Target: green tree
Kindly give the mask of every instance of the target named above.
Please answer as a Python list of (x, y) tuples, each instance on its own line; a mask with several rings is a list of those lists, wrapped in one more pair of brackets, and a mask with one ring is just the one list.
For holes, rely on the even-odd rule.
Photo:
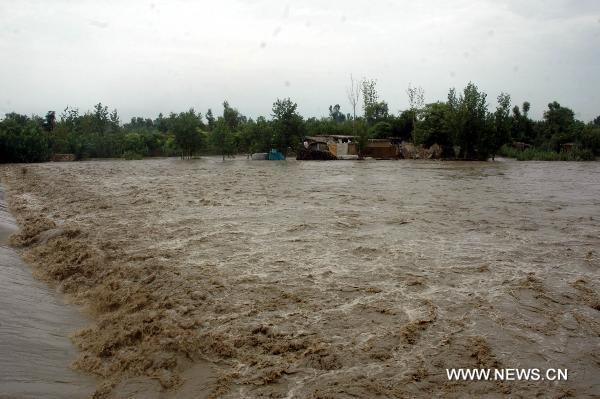
[(157, 119), (155, 119), (154, 123), (153, 123), (160, 132), (165, 134), (167, 133), (169, 129), (168, 124), (168, 120), (164, 117), (162, 113), (159, 113)]
[(249, 154), (257, 152), (268, 152), (273, 145), (273, 140), (274, 132), (270, 122), (261, 116), (256, 121), (250, 120), (242, 126), (241, 136), (242, 136), (241, 140), (244, 146), (247, 150)]
[(224, 100), (223, 105), (223, 118), (228, 127), (232, 131), (236, 131), (239, 127), (239, 126), (245, 122), (245, 118), (237, 109), (230, 107), (228, 102)]
[(177, 115), (173, 114), (170, 117), (170, 130), (173, 131), (175, 143), (180, 150), (182, 158), (190, 158), (201, 150), (204, 144), (204, 136), (201, 130), (201, 119), (192, 108), (187, 112), (183, 112)]
[(44, 119), (42, 126), (45, 131), (50, 132), (56, 127), (56, 112), (54, 111), (48, 111)]
[(381, 121), (383, 122), (378, 122), (369, 129), (369, 136), (373, 138), (380, 139), (384, 139), (392, 136), (392, 126), (390, 123)]
[(303, 135), (303, 118), (297, 113), (297, 104), (287, 98), (282, 100), (278, 99), (273, 105), (272, 111), (274, 134), (274, 143), (277, 149), (281, 151), (285, 157), (289, 148), (296, 145)]
[(216, 122), (214, 128), (210, 134), (210, 138), (212, 146), (216, 151), (222, 155), (223, 162), (225, 160), (225, 156), (229, 156), (234, 155), (235, 151), (234, 140), (234, 134), (229, 125), (224, 117), (219, 117)]
[(490, 122), (487, 113), (487, 109), (486, 94), (479, 91), (476, 85), (470, 82), (465, 88), (458, 99), (455, 90), (451, 89), (448, 96), (449, 116), (449, 124), (451, 128), (455, 150), (458, 156), (462, 155), (463, 159), (487, 159), (489, 148), (487, 144), (490, 126)]
[(533, 143), (535, 137), (533, 129), (533, 124), (531, 120), (528, 115), (530, 108), (530, 103), (526, 101), (523, 103), (522, 108), (523, 112), (521, 114), (521, 111), (517, 105), (513, 106), (513, 111), (511, 119), (511, 139), (516, 141), (529, 143), (529, 144)]
[(333, 106), (329, 105), (329, 116), (333, 122), (341, 123), (345, 122), (346, 118), (346, 116), (341, 112), (340, 108), (341, 108), (339, 104), (337, 104)]
[(571, 109), (561, 106), (558, 102), (554, 101), (554, 102), (548, 104), (548, 110), (544, 112), (544, 119), (552, 133), (561, 132), (567, 131), (572, 124), (575, 122), (574, 113)]
[(141, 158), (148, 153), (148, 149), (146, 145), (143, 136), (137, 133), (131, 132), (125, 134), (123, 138), (123, 157), (129, 159), (136, 159)]
[(366, 122), (362, 119), (357, 119), (352, 127), (356, 133), (356, 141), (359, 159), (363, 159), (366, 151), (369, 144), (369, 140), (370, 136), (369, 133), (369, 129)]
[(207, 127), (208, 131), (212, 131), (214, 129), (215, 125), (215, 118), (211, 109), (209, 108), (206, 114), (207, 123)]
[(350, 120), (347, 120), (343, 122), (336, 122), (329, 118), (318, 118), (312, 117), (305, 120), (304, 127), (305, 134), (309, 136), (330, 135), (353, 135), (354, 129), (354, 121)]
[(510, 141), (511, 129), (512, 122), (510, 115), (510, 94), (502, 93), (497, 97), (498, 105), (494, 114), (494, 129), (488, 131), (488, 136), (485, 140), (487, 145), (487, 152), (489, 152), (493, 160), (497, 152), (502, 145)]
[(398, 117), (393, 118), (389, 118), (391, 124), (393, 129), (393, 136), (400, 138), (407, 141), (411, 139), (414, 128), (414, 122), (416, 118), (411, 110), (405, 110), (400, 113)]
[(590, 123), (583, 129), (579, 143), (581, 148), (588, 149), (592, 151), (595, 156), (600, 156), (600, 126), (593, 123)]
[(364, 79), (361, 83), (361, 91), (363, 99), (363, 110), (365, 119), (369, 125), (372, 125), (387, 118), (389, 113), (388, 104), (384, 101), (379, 101), (379, 96), (376, 87), (376, 81), (372, 79)]
[(561, 106), (557, 101), (548, 104), (548, 109), (544, 113), (544, 122), (538, 126), (538, 133), (536, 139), (536, 145), (543, 147), (549, 150), (559, 151), (562, 144), (576, 141), (581, 134), (584, 127), (583, 123), (576, 121), (574, 112), (569, 108)]
[(355, 136), (357, 137), (358, 153), (360, 159), (364, 159), (365, 151), (368, 145), (369, 139), (370, 138), (368, 128), (364, 120), (360, 119), (353, 125), (353, 128), (356, 132)]
[(410, 111), (412, 111), (413, 121), (413, 126), (417, 125), (416, 124), (418, 115), (419, 115), (419, 111), (423, 108), (424, 104), (424, 91), (422, 87), (418, 86), (413, 88), (410, 82), (406, 92), (408, 97), (409, 103)]
[(14, 113), (9, 113), (0, 123), (0, 162), (43, 162), (49, 159), (51, 153), (50, 144), (46, 133), (42, 131), (41, 124), (37, 121), (31, 118)]
[(450, 109), (447, 103), (438, 102), (426, 105), (420, 110), (421, 115), (413, 132), (413, 142), (418, 145), (430, 146), (436, 144), (447, 146), (452, 146), (452, 131), (450, 121)]

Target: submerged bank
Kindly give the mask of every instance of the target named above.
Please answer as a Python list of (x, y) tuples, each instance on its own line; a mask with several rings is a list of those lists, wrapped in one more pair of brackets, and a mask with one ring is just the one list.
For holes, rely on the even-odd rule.
[(17, 231), (17, 226), (5, 206), (3, 189), (0, 185), (0, 292), (0, 376), (0, 396), (4, 398), (84, 398), (94, 392), (96, 383), (94, 379), (73, 370), (68, 366), (77, 356), (76, 349), (67, 336), (86, 324), (84, 318), (72, 307), (66, 304), (56, 292), (33, 278), (30, 267), (24, 263), (14, 249), (10, 248), (7, 243), (9, 235)]
[[(42, 275), (94, 312), (94, 322), (75, 338), (81, 352), (77, 366), (104, 379), (99, 396), (125, 392), (147, 392), (144, 398), (165, 388), (176, 397), (276, 397), (319, 398), (499, 395), (592, 396), (600, 394), (598, 360), (600, 356), (599, 291), (600, 166), (593, 164), (567, 164), (398, 161), (328, 163), (225, 161), (210, 158), (186, 161), (167, 159), (129, 162), (113, 161), (15, 166), (1, 170), (11, 189), (11, 201), (25, 230), (13, 240)], [(569, 381), (553, 384), (537, 382), (448, 382), (444, 370), (449, 367), (549, 367), (569, 369)]]

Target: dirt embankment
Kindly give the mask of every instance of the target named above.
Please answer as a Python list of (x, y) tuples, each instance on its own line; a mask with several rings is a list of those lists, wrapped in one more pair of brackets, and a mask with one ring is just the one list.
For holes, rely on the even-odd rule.
[[(381, 163), (339, 163), (323, 171), (323, 164), (157, 160), (136, 162), (116, 161), (5, 167), (0, 175), (9, 188), (9, 203), (23, 229), (11, 238), (39, 277), (55, 285), (89, 310), (96, 323), (73, 336), (81, 352), (74, 366), (102, 378), (95, 397), (151, 397), (161, 390), (175, 397), (278, 397), (321, 398), (493, 395), (592, 395), (600, 389), (589, 376), (599, 370), (598, 280), (597, 223), (591, 216), (598, 207), (594, 187), (573, 209), (559, 191), (543, 194), (556, 198), (534, 204), (526, 197), (549, 188), (501, 165)], [(445, 367), (552, 367), (574, 369), (573, 379), (564, 384), (447, 381)]]

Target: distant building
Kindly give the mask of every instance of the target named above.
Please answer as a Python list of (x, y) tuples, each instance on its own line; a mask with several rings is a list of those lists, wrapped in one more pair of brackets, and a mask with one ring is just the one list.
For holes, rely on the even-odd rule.
[(572, 152), (575, 146), (575, 143), (566, 143), (561, 145), (561, 151), (566, 152)]
[(363, 152), (363, 156), (371, 157), (377, 159), (395, 159), (400, 157), (401, 155), (400, 149), (401, 141), (393, 138), (389, 138), (387, 139), (369, 139), (367, 146)]
[(314, 148), (316, 142), (318, 150), (324, 150), (323, 145), (325, 144), (330, 153), (339, 159), (354, 159), (358, 158), (358, 147), (354, 136), (342, 135), (321, 135), (317, 136), (306, 137), (305, 140), (310, 149)]
[[(366, 147), (362, 151), (362, 156), (378, 159), (398, 159), (402, 158), (415, 159), (441, 159), (443, 154), (443, 149), (440, 145), (435, 144), (428, 148), (421, 146), (415, 146), (411, 143), (404, 142), (401, 138), (391, 137), (384, 139), (369, 139)], [(303, 146), (302, 153), (297, 159), (358, 159), (358, 144), (355, 136), (343, 135), (319, 135), (306, 137), (303, 141)], [(326, 157), (324, 153), (328, 154)]]

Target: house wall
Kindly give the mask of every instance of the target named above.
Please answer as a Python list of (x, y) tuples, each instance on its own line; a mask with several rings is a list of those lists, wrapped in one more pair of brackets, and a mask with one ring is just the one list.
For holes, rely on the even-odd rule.
[(347, 155), (358, 155), (358, 148), (356, 143), (348, 143)]
[(341, 156), (348, 155), (348, 143), (337, 143), (337, 146), (335, 155), (337, 156)]
[(369, 143), (365, 151), (365, 155), (375, 158), (380, 158), (389, 159), (398, 157), (398, 152), (396, 147), (390, 143), (386, 143), (376, 142), (374, 143)]
[(316, 143), (313, 148), (318, 151), (324, 151), (329, 150), (329, 148), (327, 144), (323, 143)]
[(337, 144), (335, 143), (328, 143), (329, 150), (333, 155), (337, 156)]

